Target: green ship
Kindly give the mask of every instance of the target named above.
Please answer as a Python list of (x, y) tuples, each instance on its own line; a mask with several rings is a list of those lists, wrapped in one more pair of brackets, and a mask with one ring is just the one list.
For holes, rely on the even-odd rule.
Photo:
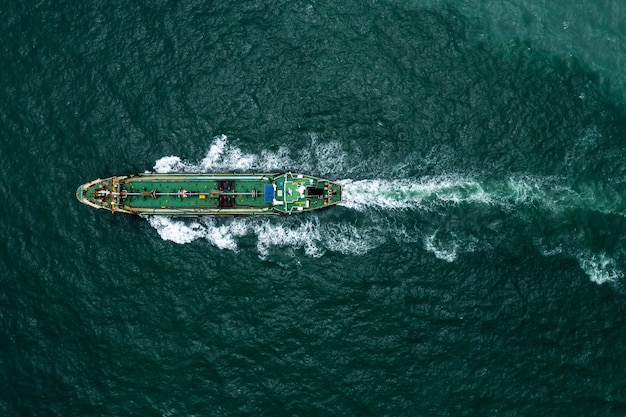
[(168, 173), (164, 174), (146, 173), (97, 179), (79, 186), (75, 194), (79, 201), (92, 207), (122, 213), (143, 215), (191, 216), (214, 215), (284, 215), (315, 210), (335, 205), (341, 201), (342, 188), (340, 184), (312, 176), (288, 173)]

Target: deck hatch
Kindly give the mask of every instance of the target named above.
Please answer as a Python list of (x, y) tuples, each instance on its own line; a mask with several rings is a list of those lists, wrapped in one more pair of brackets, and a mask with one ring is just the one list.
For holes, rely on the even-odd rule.
[(267, 203), (273, 202), (274, 198), (274, 188), (272, 184), (266, 184), (264, 188), (264, 201)]

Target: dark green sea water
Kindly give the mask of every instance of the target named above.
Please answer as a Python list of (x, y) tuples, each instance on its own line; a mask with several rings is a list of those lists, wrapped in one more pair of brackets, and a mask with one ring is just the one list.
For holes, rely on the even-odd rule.
[[(5, 2), (0, 9), (0, 214), (0, 416), (626, 416), (626, 39), (626, 3), (618, 1), (457, 0), (305, 1), (24, 1)], [(293, 170), (343, 181), (346, 202), (318, 214), (266, 219), (145, 219), (94, 210), (75, 201), (75, 187), (93, 178), (144, 171)]]

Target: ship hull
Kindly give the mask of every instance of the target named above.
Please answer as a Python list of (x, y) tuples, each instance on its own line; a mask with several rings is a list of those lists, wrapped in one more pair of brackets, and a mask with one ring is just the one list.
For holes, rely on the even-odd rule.
[(303, 174), (281, 173), (224, 173), (156, 174), (147, 173), (124, 176), (117, 176), (101, 179), (97, 179), (79, 186), (76, 191), (76, 196), (79, 201), (94, 208), (108, 210), (112, 212), (141, 215), (187, 216), (219, 215), (240, 216), (271, 215), (282, 215), (315, 210), (335, 205), (341, 201), (341, 185), (327, 180)]

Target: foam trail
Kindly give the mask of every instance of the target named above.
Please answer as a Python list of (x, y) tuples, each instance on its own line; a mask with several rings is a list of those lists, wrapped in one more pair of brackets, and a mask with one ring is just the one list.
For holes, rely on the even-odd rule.
[(359, 211), (363, 211), (370, 207), (382, 209), (418, 209), (431, 210), (443, 204), (452, 204), (464, 202), (476, 202), (484, 204), (492, 204), (492, 198), (482, 187), (478, 182), (472, 179), (454, 176), (441, 176), (443, 177), (423, 178), (416, 180), (403, 179), (395, 180), (342, 180), (338, 181), (343, 185), (343, 200), (341, 205)]
[(328, 251), (357, 255), (364, 254), (385, 242), (380, 236), (380, 231), (375, 232), (369, 228), (360, 229), (352, 225), (332, 223), (321, 223), (316, 216), (308, 216), (300, 220), (286, 219), (280, 222), (257, 218), (230, 218), (226, 219), (204, 218), (196, 220), (160, 217), (145, 217), (151, 226), (156, 229), (162, 239), (181, 244), (185, 244), (202, 238), (221, 249), (239, 251), (239, 238), (252, 235), (257, 237), (256, 246), (261, 258), (267, 258), (274, 248), (288, 248), (292, 250), (303, 249), (306, 256), (321, 257)]
[(481, 182), (473, 178), (459, 175), (447, 175), (414, 179), (382, 180), (339, 180), (344, 185), (342, 206), (359, 211), (365, 211), (369, 209), (392, 210), (404, 209), (409, 210), (440, 210), (446, 207), (462, 204), (472, 204), (488, 206), (496, 206), (506, 210), (512, 210), (520, 206), (530, 206), (534, 208), (557, 212), (575, 209), (583, 209), (623, 215), (620, 207), (621, 197), (619, 193), (605, 193), (599, 196), (591, 186), (578, 191), (574, 190), (560, 178), (523, 176), (511, 177), (503, 182)]
[(318, 143), (316, 135), (311, 135), (311, 144), (302, 148), (295, 156), (285, 147), (281, 147), (276, 150), (264, 150), (259, 154), (246, 153), (239, 148), (230, 144), (226, 135), (222, 135), (214, 138), (204, 158), (199, 162), (184, 161), (178, 156), (166, 156), (156, 161), (153, 170), (158, 173), (181, 172), (208, 172), (231, 171), (288, 171), (292, 170), (313, 171), (317, 172), (321, 175), (327, 175), (342, 169), (346, 158), (345, 153), (338, 142)]
[(148, 222), (158, 233), (162, 239), (172, 241), (179, 244), (190, 243), (202, 235), (202, 233), (198, 230), (199, 226), (197, 223), (185, 224), (180, 224), (173, 222), (171, 218), (160, 216), (143, 216)]
[(204, 238), (220, 249), (224, 249), (237, 250), (237, 244), (235, 239), (238, 235), (236, 225), (233, 227), (226, 225), (216, 225), (214, 220), (210, 219), (203, 219), (200, 221), (187, 221), (179, 220), (169, 217), (155, 216), (153, 217), (146, 217), (151, 226), (156, 229), (162, 239), (171, 241), (180, 244), (189, 243), (200, 238)]
[(198, 163), (183, 161), (179, 156), (169, 156), (161, 158), (156, 161), (153, 170), (159, 173), (179, 172), (244, 171), (257, 170), (261, 169), (268, 170), (280, 170), (285, 169), (294, 163), (289, 154), (287, 148), (281, 147), (276, 152), (264, 151), (259, 155), (245, 153), (240, 149), (229, 144), (228, 139), (224, 134), (214, 139), (205, 157)]
[[(500, 181), (483, 179), (463, 174), (448, 174), (421, 178), (338, 180), (344, 186), (341, 207), (356, 211), (345, 221), (315, 213), (284, 218), (211, 218), (184, 219), (161, 217), (146, 217), (162, 239), (184, 244), (203, 239), (220, 250), (239, 251), (244, 238), (254, 237), (256, 250), (261, 258), (297, 256), (298, 250), (310, 257), (320, 257), (329, 251), (350, 255), (362, 255), (390, 242), (417, 245), (437, 258), (447, 262), (455, 262), (462, 253), (490, 250), (512, 239), (502, 230), (501, 210), (527, 225), (537, 222), (537, 231), (544, 226), (567, 231), (572, 225), (570, 216), (563, 216), (563, 212), (597, 212), (623, 215), (622, 190), (614, 188), (623, 182), (606, 186), (599, 184), (576, 184), (576, 190), (562, 177), (511, 176)], [(347, 156), (338, 142), (322, 143), (311, 133), (311, 145), (294, 153), (284, 147), (254, 154), (245, 152), (230, 143), (225, 135), (214, 138), (205, 156), (198, 162), (186, 161), (177, 156), (167, 156), (155, 161), (154, 172), (282, 171), (297, 170), (335, 179), (338, 172), (349, 173), (344, 164)], [(615, 281), (624, 277), (619, 254), (591, 253), (578, 238), (543, 244), (543, 236), (538, 236), (538, 250), (545, 256), (564, 256), (577, 259), (580, 267), (592, 281), (600, 284)], [(428, 223), (414, 221), (407, 211), (437, 212), (435, 216), (428, 216)], [(472, 218), (459, 221), (459, 211), (453, 207), (472, 205)], [(554, 223), (546, 223), (546, 214)]]

